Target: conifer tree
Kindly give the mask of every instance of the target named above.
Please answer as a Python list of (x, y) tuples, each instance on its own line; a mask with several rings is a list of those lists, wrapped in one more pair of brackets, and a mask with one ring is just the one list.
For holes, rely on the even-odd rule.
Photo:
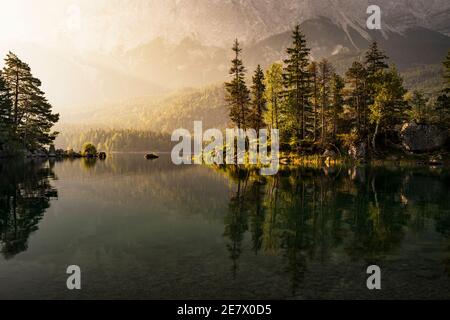
[(318, 115), (319, 111), (319, 99), (320, 101), (319, 92), (320, 86), (319, 81), (318, 66), (316, 62), (312, 61), (310, 64), (309, 69), (309, 73), (311, 77), (312, 90), (311, 101), (311, 102), (313, 106), (313, 140), (316, 141), (317, 139)]
[(249, 111), (250, 94), (245, 81), (246, 70), (241, 59), (241, 54), (242, 50), (237, 39), (236, 39), (232, 49), (235, 55), (232, 61), (232, 66), (229, 73), (233, 80), (225, 84), (226, 92), (226, 100), (230, 109), (230, 118), (235, 125), (240, 129), (247, 128)]
[(282, 65), (278, 63), (273, 63), (266, 72), (265, 81), (266, 93), (265, 95), (267, 103), (266, 124), (271, 128), (280, 129), (280, 121), (284, 121), (283, 116), (282, 99), (281, 95), (283, 90), (283, 69)]
[(20, 142), (24, 148), (33, 150), (49, 144), (55, 139), (57, 133), (51, 132), (51, 128), (59, 119), (59, 114), (52, 114), (52, 107), (45, 97), (44, 92), (40, 89), (41, 85), (41, 81), (32, 75), (30, 67), (19, 59), (16, 55), (10, 52), (6, 57), (5, 62), (5, 66), (2, 74), (12, 102), (11, 115), (11, 121), (12, 133)]
[(345, 84), (344, 79), (340, 76), (334, 72), (332, 79), (332, 85), (331, 83), (332, 91), (332, 120), (333, 126), (332, 131), (333, 139), (336, 139), (337, 134), (340, 130), (339, 121), (339, 116), (343, 113), (344, 99), (344, 90)]
[(8, 89), (4, 80), (3, 79), (2, 73), (0, 70), (0, 151), (7, 142), (8, 142), (10, 138), (11, 128), (11, 113), (12, 105)]
[(443, 79), (444, 77), (444, 88), (441, 95), (438, 97), (435, 108), (438, 115), (440, 124), (444, 127), (450, 128), (450, 50), (443, 64), (444, 66)]
[(325, 143), (327, 139), (328, 127), (329, 122), (328, 121), (330, 113), (331, 95), (331, 82), (333, 73), (333, 66), (324, 58), (319, 64), (319, 72), (318, 76), (320, 87), (320, 117), (321, 125), (320, 123), (321, 131), (321, 144)]
[(258, 65), (252, 80), (254, 81), (251, 88), (253, 98), (252, 103), (250, 120), (251, 122), (251, 128), (255, 129), (257, 132), (264, 127), (264, 120), (263, 116), (266, 111), (267, 105), (266, 107), (265, 86), (265, 80), (264, 73), (260, 65)]
[(313, 136), (312, 132), (308, 132), (308, 119), (312, 113), (310, 102), (311, 89), (310, 76), (308, 70), (310, 49), (307, 47), (305, 37), (300, 30), (299, 24), (294, 29), (292, 37), (293, 42), (291, 47), (286, 50), (288, 57), (285, 61), (284, 75), (285, 93), (288, 100), (290, 111), (295, 119), (296, 142), (308, 139), (312, 140)]
[(444, 73), (445, 89), (444, 89), (447, 94), (450, 94), (450, 50), (447, 55), (446, 59), (443, 64), (444, 64)]
[(378, 71), (381, 71), (388, 68), (389, 67), (386, 61), (388, 58), (384, 53), (383, 51), (378, 48), (378, 44), (375, 40), (369, 48), (368, 52), (366, 53), (365, 60), (365, 67), (367, 71), (368, 77), (374, 76)]
[(357, 131), (360, 138), (362, 138), (366, 135), (367, 131), (367, 72), (363, 65), (358, 62), (354, 62), (346, 74), (347, 81), (349, 90), (347, 96), (347, 102), (354, 114), (354, 126)]

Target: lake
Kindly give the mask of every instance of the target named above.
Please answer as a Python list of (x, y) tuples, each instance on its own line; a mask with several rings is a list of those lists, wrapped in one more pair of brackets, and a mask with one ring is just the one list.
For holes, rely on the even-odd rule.
[[(7, 299), (284, 299), (408, 299), (450, 299), (450, 171), (444, 168), (380, 166), (376, 167), (285, 168), (275, 177), (261, 177), (254, 171), (229, 167), (221, 169), (203, 166), (176, 166), (171, 164), (169, 154), (155, 161), (148, 161), (140, 154), (114, 154), (105, 161), (77, 160), (32, 162), (0, 161), (0, 299)], [(380, 265), (382, 272), (382, 290), (369, 291), (366, 285), (368, 265)], [(77, 264), (81, 269), (82, 289), (70, 291), (66, 286), (66, 268)]]

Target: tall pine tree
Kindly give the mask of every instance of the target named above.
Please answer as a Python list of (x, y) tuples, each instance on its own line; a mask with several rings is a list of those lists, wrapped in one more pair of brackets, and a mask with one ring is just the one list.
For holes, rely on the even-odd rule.
[(312, 119), (313, 123), (313, 140), (316, 141), (317, 139), (318, 118), (319, 112), (320, 94), (319, 73), (318, 66), (317, 62), (313, 61), (310, 64), (309, 68), (309, 72), (311, 79), (312, 88), (311, 101), (313, 108), (313, 115)]
[(291, 47), (286, 50), (288, 57), (285, 61), (284, 75), (285, 93), (288, 100), (289, 106), (292, 114), (295, 118), (296, 143), (308, 139), (313, 140), (313, 125), (311, 121), (312, 110), (310, 102), (311, 90), (311, 85), (310, 76), (308, 71), (310, 50), (307, 46), (305, 37), (300, 30), (299, 24), (294, 29), (292, 37), (293, 42)]
[(333, 66), (324, 58), (319, 64), (319, 73), (320, 95), (320, 114), (321, 140), (322, 144), (326, 143), (327, 139), (327, 135), (329, 130), (330, 109), (331, 101), (331, 82), (334, 71), (333, 70)]
[(266, 91), (264, 73), (260, 65), (258, 65), (252, 80), (253, 80), (251, 89), (253, 98), (252, 103), (251, 112), (250, 122), (251, 120), (251, 128), (255, 129), (257, 132), (264, 127), (264, 114), (267, 108), (267, 103), (265, 95), (265, 89)]
[(333, 126), (332, 131), (332, 135), (333, 139), (336, 139), (337, 135), (341, 130), (341, 127), (339, 121), (339, 116), (343, 113), (344, 101), (344, 92), (345, 84), (344, 79), (340, 76), (334, 72), (332, 79), (332, 125)]
[(0, 73), (0, 149), (1, 151), (10, 140), (11, 128), (11, 123), (12, 125), (11, 119), (12, 105), (10, 97), (9, 91), (3, 78), (1, 70)]
[(57, 133), (51, 131), (52, 127), (59, 119), (59, 114), (52, 114), (52, 107), (45, 97), (44, 92), (40, 89), (41, 85), (41, 81), (32, 75), (30, 67), (22, 61), (14, 54), (10, 52), (6, 57), (4, 69), (2, 73), (12, 101), (11, 118), (12, 133), (19, 141), (25, 149), (34, 150), (40, 148), (53, 142)]
[(225, 83), (226, 93), (226, 100), (230, 109), (230, 118), (235, 125), (240, 129), (245, 129), (248, 124), (250, 94), (245, 81), (246, 70), (241, 59), (241, 54), (242, 50), (237, 38), (232, 49), (234, 53), (234, 58), (232, 61), (232, 66), (229, 73), (232, 78), (230, 82)]
[(367, 118), (368, 114), (367, 109), (367, 72), (363, 65), (359, 62), (354, 62), (346, 74), (347, 84), (348, 84), (347, 103), (350, 107), (353, 114), (354, 123), (354, 127), (358, 133), (360, 139), (362, 139), (366, 136), (367, 132)]
[(378, 72), (388, 68), (389, 67), (386, 61), (388, 58), (384, 53), (383, 51), (378, 48), (378, 44), (375, 40), (369, 48), (369, 49), (366, 54), (365, 59), (365, 67), (367, 71), (367, 73), (369, 77), (373, 76)]

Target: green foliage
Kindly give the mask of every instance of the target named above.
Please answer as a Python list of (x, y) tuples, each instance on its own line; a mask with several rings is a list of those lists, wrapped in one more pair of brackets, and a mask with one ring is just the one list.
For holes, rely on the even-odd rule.
[(267, 111), (265, 115), (265, 122), (269, 128), (280, 128), (279, 124), (284, 122), (283, 115), (286, 112), (283, 109), (282, 101), (283, 83), (283, 66), (279, 63), (273, 63), (266, 72), (265, 81), (265, 88), (266, 86), (265, 96), (267, 103)]
[(445, 89), (445, 93), (450, 94), (450, 49), (449, 51), (446, 58), (446, 59), (443, 64), (444, 64), (444, 77)]
[(1, 112), (1, 127), (9, 127), (10, 139), (19, 142), (23, 148), (30, 150), (34, 150), (52, 143), (58, 133), (51, 132), (52, 127), (59, 119), (59, 114), (52, 114), (52, 107), (45, 97), (44, 92), (40, 89), (41, 83), (39, 79), (33, 77), (30, 67), (19, 59), (16, 55), (11, 52), (7, 54), (5, 61), (5, 66), (1, 74), (2, 82), (0, 85)]
[(82, 152), (81, 150), (83, 156), (87, 156), (90, 155), (95, 156), (97, 153), (97, 148), (91, 143), (85, 143), (82, 148)]
[(365, 67), (367, 71), (368, 76), (371, 77), (375, 76), (378, 72), (388, 68), (389, 67), (386, 61), (388, 58), (384, 53), (384, 52), (379, 49), (376, 41), (374, 41), (369, 48), (369, 49), (366, 54), (365, 59)]
[(11, 118), (12, 104), (9, 92), (3, 79), (1, 71), (0, 72), (0, 150), (3, 149), (6, 144), (10, 139), (12, 125)]
[(347, 72), (346, 74), (347, 88), (347, 103), (351, 112), (352, 126), (354, 126), (361, 137), (367, 134), (368, 128), (368, 109), (367, 104), (368, 100), (367, 83), (367, 71), (361, 63), (355, 61)]
[(412, 93), (408, 93), (405, 97), (406, 102), (407, 101), (409, 105), (409, 109), (407, 113), (409, 117), (409, 119), (417, 123), (425, 123), (429, 121), (429, 116), (427, 108), (427, 101), (423, 93), (416, 90)]
[(403, 80), (395, 68), (391, 68), (388, 70), (380, 70), (374, 75), (377, 79), (373, 89), (374, 91), (374, 101), (370, 106), (370, 113), (369, 117), (370, 121), (375, 127), (373, 131), (372, 142), (372, 146), (375, 151), (376, 148), (376, 143), (377, 135), (381, 132), (387, 133), (388, 131), (395, 130), (396, 126), (402, 123), (406, 120), (406, 105), (404, 98), (406, 91), (403, 86)]
[[(335, 68), (327, 59), (317, 62), (309, 60), (310, 50), (300, 29), (297, 25), (292, 33), (292, 45), (286, 50), (287, 56), (283, 65), (275, 62), (266, 72), (265, 82), (263, 73), (259, 66), (254, 76), (252, 89), (253, 99), (250, 125), (258, 130), (262, 126), (260, 111), (266, 109), (264, 120), (267, 127), (280, 129), (281, 150), (302, 150), (302, 152), (316, 152), (331, 147), (340, 146), (348, 148), (358, 143), (365, 143), (369, 151), (376, 152), (379, 134), (384, 136), (384, 146), (388, 146), (389, 142), (398, 143), (400, 126), (407, 121), (432, 122), (441, 126), (450, 127), (450, 52), (444, 64), (444, 72), (445, 88), (438, 98), (436, 94), (438, 86), (433, 82), (428, 85), (433, 89), (425, 94), (419, 91), (407, 94), (403, 78), (394, 66), (389, 67), (387, 63), (388, 58), (378, 46), (377, 42), (373, 42), (363, 58), (363, 63), (354, 61), (343, 78), (335, 72)], [(437, 72), (435, 67), (414, 70), (406, 73), (409, 87), (417, 86), (411, 79), (422, 76), (427, 79), (436, 78)], [(233, 49), (237, 53), (230, 73), (235, 75), (236, 83), (244, 83), (245, 71), (239, 58), (240, 49), (237, 41)], [(228, 102), (239, 101), (231, 99), (234, 87), (231, 83), (227, 85), (229, 95)], [(243, 109), (235, 108), (237, 115)], [(264, 98), (260, 93), (265, 90)], [(237, 123), (235, 115), (232, 121)], [(420, 81), (426, 88), (425, 81)]]
[(235, 55), (234, 59), (232, 61), (232, 66), (229, 73), (232, 78), (231, 82), (225, 83), (226, 93), (226, 100), (230, 109), (230, 118), (235, 125), (239, 128), (247, 128), (249, 121), (249, 114), (250, 94), (245, 81), (246, 70), (240, 57), (242, 50), (237, 38), (232, 49)]
[(253, 100), (252, 101), (249, 118), (250, 127), (255, 129), (257, 132), (264, 127), (264, 114), (267, 110), (267, 103), (265, 95), (265, 80), (264, 73), (260, 65), (258, 65), (253, 78), (253, 83), (251, 88)]
[(310, 49), (307, 47), (305, 37), (301, 31), (298, 24), (294, 30), (292, 35), (293, 43), (286, 51), (288, 58), (284, 60), (285, 65), (283, 77), (284, 78), (285, 96), (291, 116), (295, 119), (293, 135), (299, 144), (302, 140), (314, 140), (313, 134), (314, 125), (311, 121), (311, 116), (313, 113), (312, 106), (310, 102), (311, 90), (312, 92), (310, 75), (308, 70)]

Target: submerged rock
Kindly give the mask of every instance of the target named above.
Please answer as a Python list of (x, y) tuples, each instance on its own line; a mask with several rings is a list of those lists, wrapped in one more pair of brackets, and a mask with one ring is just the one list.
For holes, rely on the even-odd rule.
[(144, 157), (148, 160), (152, 160), (157, 159), (160, 157), (154, 154), (148, 154)]
[(401, 137), (403, 146), (406, 150), (410, 152), (419, 153), (431, 151), (439, 149), (443, 147), (448, 137), (446, 130), (444, 130), (435, 125), (421, 124), (417, 124), (414, 122), (404, 124), (401, 130)]

